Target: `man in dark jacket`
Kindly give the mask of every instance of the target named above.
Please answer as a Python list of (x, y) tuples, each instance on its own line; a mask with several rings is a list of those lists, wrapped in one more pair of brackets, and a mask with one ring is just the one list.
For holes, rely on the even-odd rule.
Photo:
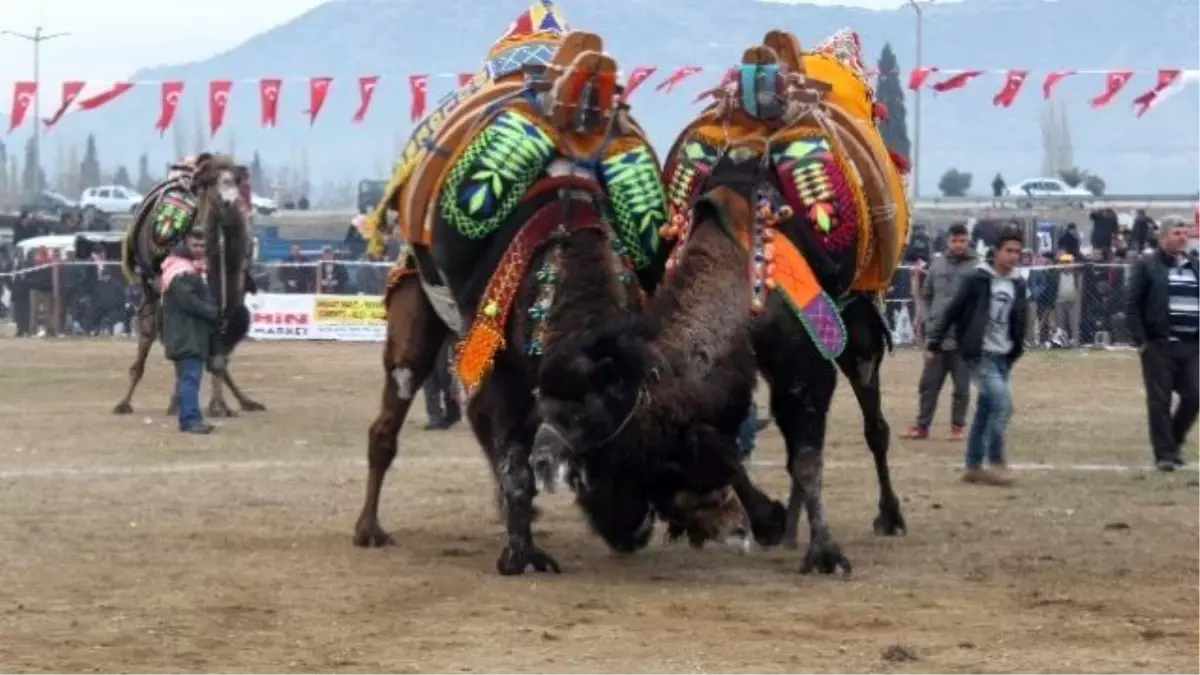
[[(1156, 468), (1162, 471), (1172, 471), (1183, 464), (1181, 448), (1200, 411), (1200, 394), (1197, 389), (1200, 324), (1200, 267), (1195, 259), (1184, 254), (1188, 239), (1188, 223), (1179, 221), (1164, 224), (1158, 249), (1140, 259), (1131, 272), (1126, 309), (1126, 319), (1132, 342), (1139, 350), (1146, 394), (1149, 432)], [(1173, 415), (1170, 408), (1172, 392), (1179, 394), (1179, 402)]]
[[(964, 481), (1006, 486), (1012, 483), (1005, 455), (1005, 433), (1013, 409), (1009, 382), (1012, 366), (1022, 354), (1027, 317), (1027, 296), (1025, 284), (1015, 269), (1023, 248), (1021, 232), (1015, 228), (1005, 228), (998, 236), (991, 264), (981, 265), (976, 273), (963, 284), (942, 317), (936, 321), (928, 336), (926, 359), (933, 360), (942, 349), (950, 326), (954, 326), (958, 348), (963, 358), (970, 364), (978, 392), (976, 411), (967, 442)], [(983, 466), (985, 455), (990, 465), (986, 470)]]
[(443, 430), (448, 429), (458, 423), (462, 417), (455, 390), (455, 384), (450, 368), (451, 341), (447, 341), (439, 352), (433, 368), (423, 385), (424, 396), (428, 419), (425, 430)]
[(201, 274), (204, 257), (204, 239), (202, 234), (188, 234), (163, 262), (162, 275), (163, 311), (161, 337), (166, 357), (175, 363), (176, 379), (175, 393), (180, 431), (187, 433), (209, 434), (214, 428), (204, 422), (199, 403), (200, 386), (205, 364), (213, 356), (214, 334), (218, 329), (219, 311)]
[[(953, 388), (949, 441), (961, 441), (969, 402), (970, 370), (958, 351), (953, 336), (947, 335), (938, 354), (925, 363), (918, 389), (918, 412), (915, 424), (904, 437), (916, 440), (927, 439), (942, 387), (948, 374), (952, 376)], [(964, 281), (975, 273), (978, 262), (969, 244), (969, 233), (964, 223), (956, 223), (948, 229), (946, 253), (933, 258), (921, 287), (917, 323), (924, 322), (924, 333), (928, 335), (934, 324), (941, 320)]]
[(1131, 230), (1130, 248), (1139, 253), (1145, 249), (1151, 240), (1151, 236), (1156, 227), (1154, 221), (1149, 217), (1144, 209), (1138, 209)]

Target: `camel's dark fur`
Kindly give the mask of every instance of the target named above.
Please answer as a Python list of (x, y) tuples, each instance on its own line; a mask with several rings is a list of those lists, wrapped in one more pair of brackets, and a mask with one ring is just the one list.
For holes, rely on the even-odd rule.
[[(694, 545), (713, 537), (734, 518), (748, 517), (755, 538), (763, 545), (777, 545), (784, 532), (784, 508), (764, 495), (750, 481), (739, 459), (736, 438), (756, 385), (749, 322), (735, 318), (749, 315), (748, 255), (731, 226), (750, 226), (745, 218), (734, 218), (725, 212), (742, 206), (718, 190), (696, 206), (696, 226), (686, 255), (670, 280), (657, 290), (643, 314), (623, 324), (599, 325), (592, 333), (580, 332), (569, 341), (576, 346), (546, 359), (539, 378), (540, 406), (545, 421), (534, 452), (548, 463), (564, 459), (574, 475), (583, 508), (595, 529), (618, 551), (642, 548), (650, 537), (650, 514), (663, 516), (675, 536), (687, 532)], [(727, 498), (730, 487), (739, 499)]]
[[(264, 411), (267, 407), (245, 395), (235, 383), (228, 370), (228, 360), (235, 348), (248, 333), (251, 321), (244, 299), (245, 292), (257, 290), (250, 285), (248, 267), (252, 244), (244, 216), (237, 205), (224, 202), (213, 187), (222, 172), (232, 171), (241, 183), (249, 179), (245, 167), (235, 165), (230, 158), (216, 156), (201, 165), (194, 179), (200, 190), (201, 200), (195, 217), (206, 235), (207, 279), (212, 296), (221, 308), (225, 329), (218, 337), (217, 362), (221, 367), (213, 369), (212, 390), (208, 414), (213, 417), (228, 417), (234, 415), (224, 399), (223, 387), (228, 386), (243, 411)], [(129, 370), (129, 383), (126, 393), (114, 409), (114, 414), (129, 414), (133, 412), (132, 401), (133, 395), (143, 376), (150, 350), (158, 339), (161, 316), (161, 296), (158, 289), (151, 283), (143, 283), (143, 298), (136, 311), (138, 345), (136, 357)], [(167, 414), (175, 414), (177, 403), (172, 395), (167, 407)]]
[[(548, 445), (586, 447), (587, 439), (596, 437), (596, 428), (610, 427), (640, 389), (653, 392), (644, 412), (632, 417), (628, 438), (655, 442), (625, 447), (654, 458), (692, 451), (695, 463), (682, 464), (690, 481), (723, 474), (742, 480), (745, 475), (699, 463), (706, 455), (732, 461), (734, 440), (754, 388), (756, 365), (771, 387), (771, 410), (786, 440), (788, 469), (792, 479), (784, 544), (796, 546), (799, 512), (808, 511), (811, 536), (801, 571), (850, 571), (850, 564), (831, 535), (821, 497), (825, 425), (837, 378), (835, 364), (823, 357), (785, 302), (773, 293), (762, 313), (750, 320), (746, 253), (718, 243), (752, 227), (757, 187), (775, 182), (772, 172), (762, 171), (760, 152), (723, 155), (706, 181), (706, 196), (698, 201), (692, 218), (695, 225), (680, 266), (647, 309), (638, 329), (611, 328), (591, 338), (578, 358), (545, 363), (541, 378), (543, 413), (556, 427), (546, 438)], [(906, 528), (887, 464), (889, 430), (880, 405), (879, 368), (890, 345), (886, 327), (868, 295), (850, 296), (841, 309), (850, 341), (835, 362), (850, 381), (863, 413), (865, 439), (874, 457), (880, 490), (875, 532), (893, 536)], [(838, 261), (831, 261), (811, 242), (811, 224), (795, 215), (780, 228), (813, 261), (819, 278), (836, 273)], [(622, 530), (635, 520), (631, 510), (612, 513), (597, 529)], [(769, 521), (766, 503), (751, 498), (747, 512)], [(686, 524), (675, 522), (673, 531), (688, 530)], [(724, 221), (725, 233), (713, 223)]]
[[(506, 344), (497, 355), (492, 369), (467, 405), (467, 415), (497, 480), (508, 539), (496, 563), (500, 574), (521, 574), (529, 569), (558, 572), (558, 563), (534, 543), (531, 525), (535, 515), (533, 503), (537, 490), (529, 456), (539, 421), (534, 394), (540, 357), (527, 355), (524, 346), (532, 328), (528, 313), (537, 293), (536, 273), (544, 257), (556, 249), (561, 269), (554, 302), (546, 320), (549, 330), (544, 348), (547, 356), (565, 347), (572, 335), (615, 323), (633, 307), (634, 297), (620, 282), (613, 265), (611, 234), (602, 218), (603, 191), (596, 183), (576, 181), (571, 189), (533, 190), (500, 230), (478, 245), (474, 256), (462, 255), (464, 248), (451, 224), (437, 221), (432, 249), (416, 248), (416, 257), (435, 260), (466, 320), (471, 319), (487, 281), (508, 244), (522, 227), (543, 208), (556, 209), (564, 220), (599, 227), (583, 227), (556, 236), (540, 249), (529, 266), (506, 327)], [(369, 472), (366, 499), (355, 529), (354, 543), (359, 546), (381, 546), (394, 542), (378, 523), (379, 498), (385, 474), (395, 457), (397, 436), (417, 390), (432, 368), (438, 351), (449, 333), (446, 325), (436, 314), (416, 274), (401, 279), (387, 297), (389, 329), (384, 356), (385, 381), (380, 410), (369, 432)]]

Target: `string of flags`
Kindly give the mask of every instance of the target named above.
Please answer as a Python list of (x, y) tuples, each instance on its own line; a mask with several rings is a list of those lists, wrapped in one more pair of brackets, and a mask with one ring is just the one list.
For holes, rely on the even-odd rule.
[[(308, 104), (303, 112), (314, 125), (336, 79), (325, 75), (303, 78), (266, 77), (248, 80), (215, 79), (206, 83), (210, 133), (215, 135), (223, 125), (236, 85), (252, 85), (258, 93), (261, 126), (275, 127), (279, 118), (279, 104), (285, 83), (306, 85)], [(102, 107), (136, 87), (158, 86), (160, 94), (160, 108), (154, 129), (163, 135), (174, 121), (180, 98), (189, 83), (182, 80), (150, 81), (128, 81), (109, 83), (89, 91), (85, 80), (62, 82), (59, 103), (51, 116), (40, 121), (49, 131), (70, 111), (90, 111)], [(1013, 104), (1031, 77), (1028, 70), (955, 70), (924, 66), (910, 70), (907, 86), (912, 91), (927, 89), (940, 93), (961, 89), (982, 76), (992, 74), (1003, 75), (1003, 84), (993, 97), (993, 105), (1007, 108)], [(1112, 103), (1141, 70), (1057, 70), (1045, 74), (1041, 88), (1044, 99), (1051, 98), (1056, 87), (1067, 77), (1102, 76), (1103, 83), (1089, 103), (1094, 108), (1102, 108)], [(1155, 84), (1132, 99), (1137, 118), (1190, 84), (1200, 82), (1200, 70), (1161, 68), (1155, 71)], [(431, 80), (455, 79), (459, 88), (474, 79), (477, 73), (415, 74), (408, 76), (411, 119), (415, 122), (424, 116), (428, 103), (428, 88)], [(9, 133), (22, 126), (35, 98), (41, 94), (35, 81), (16, 81), (13, 86)], [(380, 75), (364, 75), (357, 78), (359, 104), (351, 119), (352, 123), (361, 123), (369, 111)], [(715, 69), (692, 64), (674, 68), (654, 89), (658, 92), (670, 94), (684, 80)], [(653, 66), (639, 66), (628, 72), (623, 97), (627, 99), (659, 70)], [(734, 69), (727, 68), (718, 86), (701, 92), (696, 101), (706, 98), (715, 90), (734, 82)], [(869, 72), (868, 76), (877, 77), (878, 72)]]

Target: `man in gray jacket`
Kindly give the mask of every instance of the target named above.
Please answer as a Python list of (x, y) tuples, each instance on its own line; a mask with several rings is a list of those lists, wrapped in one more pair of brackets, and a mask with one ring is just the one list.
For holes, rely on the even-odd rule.
[[(947, 332), (947, 336), (936, 354), (925, 362), (918, 389), (918, 412), (915, 425), (904, 435), (906, 439), (927, 440), (941, 390), (948, 374), (952, 376), (953, 390), (949, 440), (961, 441), (964, 437), (965, 418), (969, 402), (970, 371), (956, 346), (952, 332)], [(927, 270), (918, 307), (918, 323), (923, 324), (926, 335), (942, 317), (962, 284), (978, 267), (978, 262), (971, 248), (968, 230), (964, 224), (957, 223), (948, 228), (946, 254), (935, 257)]]

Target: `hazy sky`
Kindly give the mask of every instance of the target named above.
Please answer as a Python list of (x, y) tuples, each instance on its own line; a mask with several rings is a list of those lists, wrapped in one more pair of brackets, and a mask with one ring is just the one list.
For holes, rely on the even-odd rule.
[[(47, 34), (64, 31), (71, 34), (41, 43), (41, 77), (46, 89), (54, 88), (56, 101), (58, 82), (70, 79), (115, 81), (126, 78), (141, 67), (201, 59), (232, 47), (321, 4), (325, 0), (204, 0), (198, 2), (131, 0), (0, 0), (0, 29), (32, 34), (39, 24)], [(0, 99), (6, 112), (13, 81), (32, 77), (32, 45), (27, 41), (0, 34)], [(892, 8), (907, 0), (803, 0), (809, 4), (846, 5), (874, 8)], [(562, 3), (569, 22), (573, 0)]]

